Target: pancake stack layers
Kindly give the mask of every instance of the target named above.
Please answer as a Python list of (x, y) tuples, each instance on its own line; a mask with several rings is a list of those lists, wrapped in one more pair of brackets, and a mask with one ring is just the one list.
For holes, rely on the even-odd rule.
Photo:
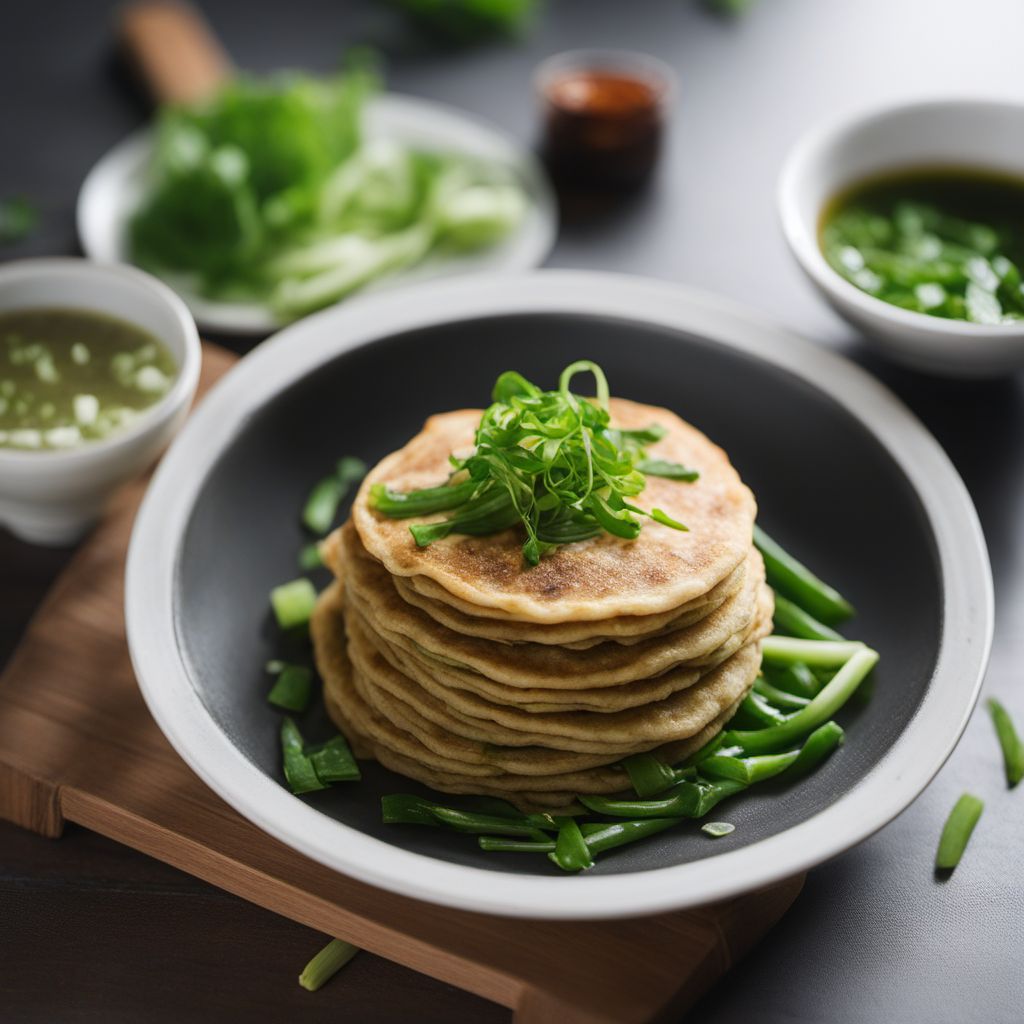
[(751, 542), (756, 503), (721, 449), (669, 411), (613, 398), (611, 425), (630, 430), (661, 424), (667, 435), (649, 448), (648, 457), (676, 461), (701, 472), (693, 483), (649, 476), (637, 503), (661, 509), (690, 528), (684, 533), (646, 519), (638, 540), (626, 541), (607, 534), (559, 548), (531, 568), (524, 563), (520, 528), (485, 537), (455, 536), (417, 548), (406, 520), (385, 518), (371, 508), (367, 495), (375, 482), (401, 492), (443, 484), (450, 472), (449, 455), (471, 453), (480, 410), (464, 410), (433, 416), (405, 447), (383, 459), (365, 479), (348, 521), (324, 542), (325, 561), (338, 579), (320, 596), (311, 628), (328, 711), (360, 755), (442, 792), (502, 796), (523, 809), (555, 809), (570, 806), (576, 794), (606, 794), (630, 788), (621, 760), (631, 754), (652, 750), (673, 764), (702, 746), (722, 729), (750, 689), (760, 668), (760, 639), (770, 631), (773, 606), (760, 557)]

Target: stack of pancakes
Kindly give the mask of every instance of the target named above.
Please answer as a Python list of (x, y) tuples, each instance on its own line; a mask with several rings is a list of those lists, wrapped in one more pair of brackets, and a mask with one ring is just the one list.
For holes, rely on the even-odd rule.
[(409, 532), (409, 520), (383, 518), (368, 504), (369, 487), (379, 482), (398, 492), (440, 485), (449, 473), (449, 455), (470, 453), (481, 412), (465, 410), (432, 417), (418, 436), (372, 469), (355, 500), (351, 519), (324, 542), (324, 557), (338, 580), (322, 594), (312, 621), (312, 634), (329, 712), (361, 756), (372, 756), (390, 769), (444, 792), (502, 796), (524, 808), (565, 808), (577, 794), (613, 793), (629, 787), (621, 762), (629, 754), (652, 750), (672, 763), (696, 750), (721, 730), (754, 683), (760, 664), (760, 639), (770, 631), (773, 606), (760, 557), (751, 543), (756, 504), (721, 449), (669, 411), (613, 399), (612, 424), (628, 430), (662, 424), (668, 434), (648, 451), (650, 457), (680, 462), (701, 472), (695, 483), (650, 477), (638, 501), (687, 524), (689, 533), (648, 521), (632, 543), (606, 534), (558, 549), (532, 568), (523, 564), (521, 529), (484, 537), (454, 536), (419, 549)]

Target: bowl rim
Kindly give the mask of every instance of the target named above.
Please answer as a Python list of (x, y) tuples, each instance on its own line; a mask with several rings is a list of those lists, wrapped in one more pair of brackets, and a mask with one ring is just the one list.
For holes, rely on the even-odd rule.
[[(982, 531), (967, 490), (940, 446), (917, 419), (877, 380), (837, 355), (722, 300), (668, 284), (614, 274), (553, 270), (515, 276), (497, 275), (407, 289), (400, 304), (387, 297), (366, 297), (298, 322), (255, 350), (214, 386), (163, 459), (138, 513), (128, 553), (125, 608), (129, 649), (144, 698), (171, 744), (213, 790), (260, 828), (318, 862), (378, 887), (446, 906), (507, 916), (556, 919), (601, 919), (652, 914), (719, 900), (793, 876), (862, 841), (905, 809), (935, 775), (959, 739), (978, 696), (994, 629), (992, 579)], [(564, 878), (513, 875), (444, 861), (393, 846), (328, 817), (297, 798), (248, 760), (214, 721), (191, 682), (177, 642), (174, 602), (180, 544), (196, 497), (209, 470), (255, 409), (299, 378), (342, 353), (407, 330), (498, 315), (533, 313), (598, 315), (685, 331), (775, 365), (840, 403), (889, 452), (914, 489), (932, 529), (942, 565), (942, 638), (932, 679), (912, 720), (881, 761), (834, 804), (793, 828), (752, 845), (697, 861), (632, 873)]]
[[(936, 97), (905, 102), (874, 104), (824, 119), (804, 133), (786, 154), (777, 182), (776, 205), (784, 236), (799, 264), (824, 293), (832, 295), (874, 321), (885, 320), (919, 334), (931, 334), (934, 340), (945, 339), (981, 338), (1019, 343), (1024, 333), (1024, 322), (988, 325), (936, 317), (895, 306), (863, 291), (844, 278), (826, 260), (818, 242), (818, 224), (823, 207), (819, 203), (814, 222), (810, 225), (800, 211), (800, 178), (810, 162), (852, 136), (872, 126), (894, 118), (911, 117), (933, 111), (948, 111), (951, 115), (965, 117), (980, 108), (997, 108), (1019, 117), (1024, 125), (1024, 104), (1007, 99), (980, 96)], [(983, 155), (976, 157), (967, 155), (957, 164), (982, 168), (987, 165)], [(894, 170), (922, 165), (896, 160), (890, 166)], [(838, 187), (825, 190), (834, 196)], [(1022, 164), (1019, 177), (1024, 181), (1024, 168)]]
[[(181, 337), (181, 357), (176, 378), (167, 393), (124, 427), (103, 438), (86, 442), (69, 448), (29, 450), (0, 447), (0, 463), (10, 469), (37, 468), (41, 471), (54, 472), (70, 469), (99, 456), (115, 455), (170, 419), (191, 400), (197, 388), (201, 364), (201, 346), (196, 325), (187, 307), (174, 291), (153, 276), (137, 268), (123, 264), (105, 263), (79, 257), (45, 257), (12, 261), (0, 266), (0, 287), (30, 278), (51, 278), (55, 284), (55, 302), (53, 308), (102, 312), (133, 323), (130, 317), (121, 316), (113, 307), (104, 306), (101, 294), (94, 306), (83, 307), (60, 302), (56, 283), (62, 274), (94, 276), (98, 285), (105, 281), (128, 281), (140, 286), (155, 303), (162, 303), (172, 314)], [(30, 309), (43, 308), (43, 303), (18, 308)]]

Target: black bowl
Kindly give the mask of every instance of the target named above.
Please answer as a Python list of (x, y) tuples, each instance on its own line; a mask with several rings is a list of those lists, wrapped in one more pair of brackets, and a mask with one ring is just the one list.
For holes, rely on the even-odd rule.
[[(344, 454), (358, 455), (371, 464), (405, 442), (432, 412), (484, 404), (499, 372), (514, 368), (545, 387), (553, 387), (562, 368), (573, 359), (592, 358), (604, 367), (614, 394), (673, 409), (724, 447), (759, 501), (759, 520), (769, 533), (854, 601), (859, 613), (844, 629), (879, 650), (882, 661), (862, 694), (840, 716), (848, 738), (841, 751), (805, 781), (789, 786), (763, 785), (719, 807), (714, 816), (736, 824), (729, 839), (711, 842), (696, 825), (678, 828), (600, 858), (593, 874), (631, 872), (705, 858), (763, 840), (822, 812), (858, 784), (899, 738), (926, 696), (943, 636), (943, 573), (933, 528), (908, 477), (883, 444), (850, 411), (806, 380), (748, 351), (723, 346), (690, 333), (633, 320), (581, 314), (541, 313), (484, 317), (408, 331), (348, 350), (297, 380), (244, 420), (207, 474), (188, 518), (178, 554), (174, 609), (175, 627), (191, 681), (208, 712), (235, 746), (268, 777), (280, 781), (279, 714), (266, 703), (265, 661), (279, 656), (308, 658), (308, 651), (283, 641), (268, 614), (269, 589), (297, 575), (296, 553), (307, 540), (299, 524), (299, 510), (311, 487)], [(384, 793), (428, 791), (404, 778), (367, 762), (363, 780), (302, 798), (326, 815), (394, 845), (444, 860), (506, 872), (559, 874), (545, 857), (481, 853), (473, 838), (437, 829), (381, 824), (379, 800)], [(319, 704), (300, 720), (308, 738), (322, 738), (333, 731)]]

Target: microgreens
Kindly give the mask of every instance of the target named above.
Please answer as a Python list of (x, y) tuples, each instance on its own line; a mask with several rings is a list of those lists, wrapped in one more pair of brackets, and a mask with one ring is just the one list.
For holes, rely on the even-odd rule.
[[(402, 493), (378, 483), (371, 488), (370, 505), (386, 517), (403, 518), (450, 512), (442, 521), (411, 525), (410, 530), (417, 544), (424, 547), (453, 533), (485, 536), (521, 524), (527, 533), (522, 553), (527, 564), (536, 565), (542, 556), (561, 545), (594, 537), (603, 531), (630, 541), (639, 536), (643, 516), (676, 530), (688, 529), (660, 509), (644, 510), (629, 501), (644, 490), (648, 474), (692, 483), (700, 474), (677, 463), (646, 458), (645, 446), (662, 439), (666, 430), (656, 423), (642, 430), (623, 430), (610, 427), (609, 386), (601, 367), (587, 359), (571, 363), (560, 375), (558, 390), (545, 392), (513, 370), (500, 375), (494, 387), (491, 406), (485, 410), (475, 436), (476, 450), (466, 458), (450, 457), (453, 471), (446, 485)], [(596, 383), (596, 398), (588, 399), (573, 393), (568, 385), (576, 374), (591, 372)]]

